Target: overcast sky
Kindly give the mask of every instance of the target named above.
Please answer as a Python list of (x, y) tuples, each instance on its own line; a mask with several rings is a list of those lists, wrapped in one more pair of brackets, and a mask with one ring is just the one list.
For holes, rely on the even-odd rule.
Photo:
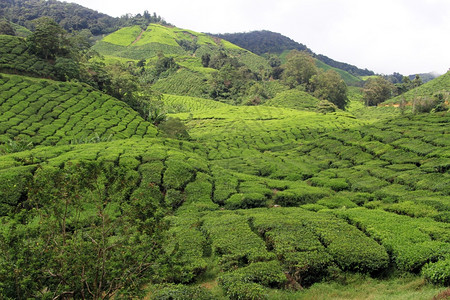
[(180, 28), (189, 29), (200, 32), (221, 33), (246, 32), (256, 30), (268, 30), (280, 33), (300, 43), (304, 44), (317, 54), (322, 54), (334, 59), (385, 74), (396, 72), (406, 75), (434, 71), (443, 74), (450, 68), (450, 0), (265, 0), (230, 0), (222, 1), (200, 0), (164, 0), (156, 1), (134, 0), (67, 0), (112, 16), (120, 16), (128, 13), (137, 14), (147, 10), (151, 13), (155, 12), (169, 22)]

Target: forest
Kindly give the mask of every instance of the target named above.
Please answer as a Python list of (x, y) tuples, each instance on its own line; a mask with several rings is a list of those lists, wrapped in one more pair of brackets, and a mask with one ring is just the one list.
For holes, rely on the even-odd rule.
[(387, 77), (318, 55), (302, 45), (271, 32), (217, 36), (179, 28), (150, 12), (113, 18), (78, 5), (56, 1), (18, 0), (1, 3), (0, 11), (0, 83), (0, 299), (398, 299), (446, 299), (450, 294), (450, 106), (450, 72), (430, 80), (418, 74), (411, 78), (397, 73)]

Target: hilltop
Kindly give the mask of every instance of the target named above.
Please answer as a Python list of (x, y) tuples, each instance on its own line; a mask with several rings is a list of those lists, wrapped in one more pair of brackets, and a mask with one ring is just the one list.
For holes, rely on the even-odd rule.
[(434, 79), (433, 79), (414, 89), (410, 90), (403, 94), (394, 98), (390, 99), (387, 103), (399, 103), (403, 100), (413, 103), (414, 99), (426, 98), (430, 99), (434, 96), (440, 94), (443, 96), (446, 101), (449, 97), (450, 85), (450, 72), (447, 73)]
[(336, 61), (326, 56), (319, 54), (314, 54), (314, 52), (306, 46), (278, 33), (271, 32), (266, 30), (261, 31), (254, 31), (246, 33), (238, 33), (214, 34), (214, 35), (228, 40), (233, 43), (260, 55), (268, 53), (276, 54), (280, 54), (286, 51), (294, 50), (305, 51), (310, 53), (320, 61), (330, 66), (347, 72), (355, 76), (367, 76), (374, 75), (374, 72), (366, 69), (361, 69), (355, 66), (345, 63)]
[(16, 0), (12, 1), (3, 1), (0, 5), (0, 15), (12, 22), (32, 30), (34, 30), (33, 21), (41, 17), (49, 17), (53, 19), (65, 29), (69, 31), (77, 31), (85, 29), (89, 30), (94, 35), (98, 35), (110, 33), (124, 26), (134, 23), (134, 24), (154, 22), (161, 22), (165, 24), (165, 21), (159, 16), (146, 12), (142, 15), (132, 17), (125, 15), (120, 18), (116, 18), (79, 5), (74, 3), (51, 0)]

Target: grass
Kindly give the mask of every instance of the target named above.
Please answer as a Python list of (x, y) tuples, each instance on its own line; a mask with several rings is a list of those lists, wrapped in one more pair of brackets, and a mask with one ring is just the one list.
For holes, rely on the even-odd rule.
[(382, 300), (386, 300), (390, 299), (397, 300), (429, 300), (446, 290), (446, 288), (426, 284), (422, 278), (414, 276), (407, 275), (403, 277), (386, 280), (379, 280), (356, 274), (347, 276), (345, 283), (331, 282), (317, 283), (308, 289), (303, 291), (293, 292), (273, 291), (269, 292), (269, 298), (276, 300), (301, 299), (315, 299), (319, 300), (326, 299), (345, 300), (343, 299), (361, 300), (365, 299)]
[(316, 65), (317, 67), (326, 71), (331, 69), (337, 72), (345, 82), (346, 84), (351, 86), (360, 84), (363, 80), (358, 77), (340, 69), (332, 67), (319, 60), (316, 59)]
[(126, 27), (118, 30), (113, 33), (108, 35), (104, 38), (103, 37), (103, 41), (112, 44), (122, 46), (130, 46), (137, 39), (140, 34), (142, 30), (140, 26), (136, 25), (131, 27)]
[(318, 104), (320, 100), (316, 98), (305, 92), (298, 90), (289, 90), (284, 92), (278, 93), (274, 98), (270, 99), (263, 104), (267, 106), (281, 107), (302, 110), (309, 110), (313, 111), (317, 110)]
[(436, 78), (428, 82), (401, 95), (386, 101), (385, 104), (396, 104), (400, 103), (404, 98), (407, 102), (411, 102), (415, 99), (420, 98), (431, 98), (435, 95), (441, 93), (444, 95), (444, 99), (448, 101), (449, 96), (450, 84), (450, 72), (449, 72)]

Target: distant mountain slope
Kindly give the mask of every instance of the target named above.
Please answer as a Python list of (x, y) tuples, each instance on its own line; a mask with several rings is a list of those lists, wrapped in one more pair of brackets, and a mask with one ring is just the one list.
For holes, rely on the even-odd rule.
[[(431, 72), (432, 73), (423, 73), (417, 74), (421, 79), (423, 83), (426, 83), (438, 77), (439, 77), (439, 75), (435, 73)], [(414, 79), (416, 76), (416, 74), (413, 74), (408, 76), (410, 80), (414, 80)]]
[(316, 57), (316, 66), (321, 69), (326, 71), (331, 69), (337, 72), (345, 82), (348, 85), (355, 86), (359, 86), (363, 84), (363, 80), (355, 75), (340, 68), (334, 67), (328, 64), (327, 64), (320, 60)]
[(133, 22), (139, 24), (146, 24), (154, 22), (166, 22), (160, 17), (155, 14), (151, 15), (146, 11), (143, 16), (139, 15), (132, 17), (126, 15), (120, 18), (116, 18), (93, 10), (74, 3), (70, 3), (53, 0), (15, 0), (11, 1), (0, 1), (0, 17), (4, 17), (13, 22), (31, 29), (33, 28), (31, 21), (44, 16), (51, 17), (65, 29), (69, 31), (76, 30), (89, 29), (94, 35), (98, 35), (112, 32), (117, 29)]
[(331, 66), (339, 69), (344, 70), (353, 75), (360, 76), (370, 76), (375, 74), (374, 72), (367, 69), (361, 69), (353, 65), (346, 63), (336, 61), (326, 56), (320, 54), (315, 56), (317, 59)]
[(312, 54), (313, 52), (306, 46), (302, 44), (298, 43), (291, 39), (278, 33), (273, 32), (265, 30), (260, 31), (254, 31), (246, 33), (236, 33), (214, 34), (213, 35), (227, 40), (248, 50), (259, 55), (267, 53), (281, 53), (286, 50), (293, 50), (306, 51)]
[(253, 71), (258, 71), (262, 68), (269, 69), (269, 65), (267, 60), (251, 52), (233, 44), (226, 40), (212, 37), (203, 33), (196, 32), (171, 26), (166, 26), (159, 24), (151, 24), (143, 31), (140, 26), (125, 27), (109, 35), (94, 45), (94, 49), (100, 53), (106, 55), (138, 60), (151, 58), (157, 56), (160, 52), (167, 56), (184, 57), (190, 57), (190, 64), (197, 63), (193, 68), (187, 67), (196, 71), (202, 71), (201, 59), (202, 55), (207, 54), (213, 55), (223, 50), (228, 56), (233, 57)]
[(248, 50), (257, 54), (271, 53), (275, 53), (279, 54), (287, 50), (291, 50), (295, 49), (301, 51), (306, 51), (314, 55), (319, 60), (331, 66), (348, 72), (351, 74), (358, 76), (365, 76), (374, 75), (374, 72), (366, 69), (361, 69), (355, 66), (349, 64), (336, 61), (323, 55), (317, 55), (305, 45), (298, 43), (287, 37), (280, 34), (265, 30), (263, 31), (255, 31), (247, 33), (239, 33), (213, 34), (215, 36), (226, 39), (231, 42)]
[(419, 97), (431, 97), (436, 94), (442, 93), (447, 100), (450, 98), (450, 72), (449, 72), (432, 80), (401, 95), (386, 101), (386, 103), (399, 103), (403, 99), (409, 102)]
[(74, 140), (79, 143), (95, 137), (102, 139), (110, 137), (115, 140), (137, 136), (156, 137), (156, 128), (150, 123), (145, 121), (125, 103), (82, 84), (66, 83), (40, 79), (34, 79), (13, 75), (1, 75), (0, 80), (0, 141), (6, 142), (10, 139), (18, 138), (31, 142), (35, 145), (67, 144)]

